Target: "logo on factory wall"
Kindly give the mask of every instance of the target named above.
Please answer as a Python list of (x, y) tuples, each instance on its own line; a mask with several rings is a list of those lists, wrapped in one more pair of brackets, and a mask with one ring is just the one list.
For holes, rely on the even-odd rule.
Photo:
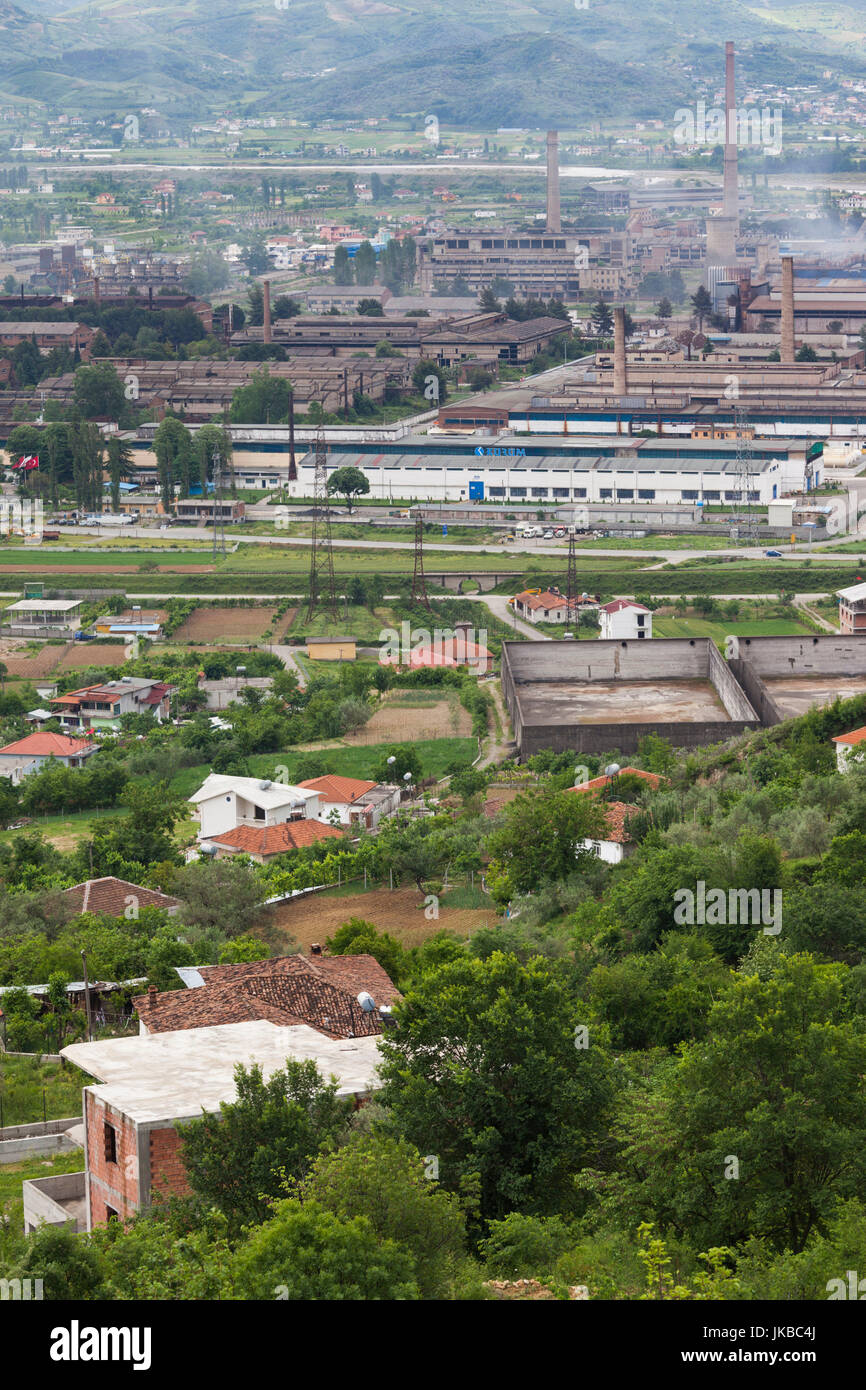
[[(782, 126), (783, 114), (780, 108), (734, 108), (728, 114), (727, 127), (731, 143), (743, 148), (760, 148), (767, 154), (778, 156), (782, 151)], [(724, 109), (713, 107), (708, 109), (704, 101), (700, 99), (695, 108), (679, 108), (674, 114), (674, 144), (716, 146), (726, 143), (726, 118)]]
[(477, 446), (474, 451), (475, 456), (482, 457), (526, 457), (526, 453), (525, 448), (506, 448)]

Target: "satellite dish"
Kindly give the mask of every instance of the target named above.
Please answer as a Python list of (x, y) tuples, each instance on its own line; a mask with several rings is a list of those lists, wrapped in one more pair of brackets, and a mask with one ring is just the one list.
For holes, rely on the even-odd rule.
[(614, 777), (621, 771), (619, 764), (612, 763), (604, 769), (605, 776)]
[(371, 995), (367, 991), (362, 991), (357, 995), (357, 1000), (363, 1011), (368, 1013), (374, 1011), (376, 1007), (375, 1003)]

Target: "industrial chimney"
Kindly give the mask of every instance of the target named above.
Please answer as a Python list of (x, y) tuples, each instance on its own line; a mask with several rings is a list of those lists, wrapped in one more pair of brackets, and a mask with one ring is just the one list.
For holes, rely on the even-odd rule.
[(547, 231), (560, 233), (561, 229), (561, 220), (559, 178), (559, 158), (558, 131), (547, 131)]
[(263, 343), (268, 344), (272, 343), (271, 320), (270, 287), (270, 280), (263, 280)]
[(733, 219), (734, 237), (739, 231), (738, 162), (738, 149), (737, 145), (738, 131), (735, 90), (735, 68), (734, 43), (729, 41), (726, 45), (726, 65), (725, 104), (726, 136), (724, 152), (723, 216)]
[(627, 375), (625, 325), (625, 309), (617, 306), (614, 310), (614, 364), (613, 385), (614, 395), (621, 397), (627, 395)]
[(735, 68), (734, 45), (730, 40), (726, 45), (725, 100), (725, 131), (722, 214), (707, 220), (707, 264), (730, 267), (736, 263), (736, 241), (739, 229), (738, 162), (737, 136), (738, 130), (735, 89)]
[(794, 294), (793, 258), (789, 256), (782, 256), (781, 319), (780, 361), (785, 362), (793, 362), (795, 358)]

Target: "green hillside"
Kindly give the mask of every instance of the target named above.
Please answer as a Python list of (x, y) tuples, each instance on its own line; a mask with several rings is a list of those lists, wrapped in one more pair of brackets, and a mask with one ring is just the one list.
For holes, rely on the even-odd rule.
[(539, 126), (619, 113), (661, 114), (722, 81), (721, 45), (728, 37), (737, 41), (743, 75), (751, 82), (818, 77), (832, 54), (836, 70), (861, 74), (865, 17), (862, 5), (745, 3), (740, 0), (642, 0), (592, 0), (584, 11), (566, 0), (330, 0), (205, 0), (91, 0), (83, 5), (67, 0), (0, 0), (0, 94), (75, 110), (153, 106), (164, 114), (195, 119), (239, 101), (249, 113), (282, 107), (301, 117), (420, 114), (432, 111), (457, 124)]

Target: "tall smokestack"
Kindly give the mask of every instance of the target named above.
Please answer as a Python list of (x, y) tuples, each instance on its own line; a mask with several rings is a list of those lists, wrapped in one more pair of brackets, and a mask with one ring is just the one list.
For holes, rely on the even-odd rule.
[(627, 395), (627, 378), (625, 324), (625, 307), (615, 307), (614, 312), (614, 364), (613, 387), (615, 395), (621, 397)]
[(725, 135), (723, 175), (723, 198), (721, 215), (708, 219), (706, 224), (707, 240), (707, 264), (729, 267), (736, 263), (736, 241), (739, 231), (738, 156), (737, 142), (738, 128), (735, 89), (735, 69), (734, 44), (729, 41), (726, 46), (725, 99)]
[(263, 280), (263, 342), (268, 345), (272, 342), (271, 319), (270, 286), (270, 280)]
[(97, 276), (93, 276), (93, 297), (95, 304), (99, 305), (101, 301), (100, 296), (100, 278)]
[(726, 45), (726, 72), (725, 95), (726, 138), (724, 151), (723, 216), (735, 219), (734, 234), (738, 234), (739, 226), (738, 169), (738, 154), (737, 141), (738, 131), (735, 90), (735, 67), (734, 44), (729, 41)]
[(780, 361), (785, 362), (793, 362), (795, 357), (794, 294), (793, 258), (785, 255), (782, 259), (782, 284)]
[(560, 190), (559, 185), (559, 158), (558, 131), (547, 131), (547, 231), (561, 232)]

